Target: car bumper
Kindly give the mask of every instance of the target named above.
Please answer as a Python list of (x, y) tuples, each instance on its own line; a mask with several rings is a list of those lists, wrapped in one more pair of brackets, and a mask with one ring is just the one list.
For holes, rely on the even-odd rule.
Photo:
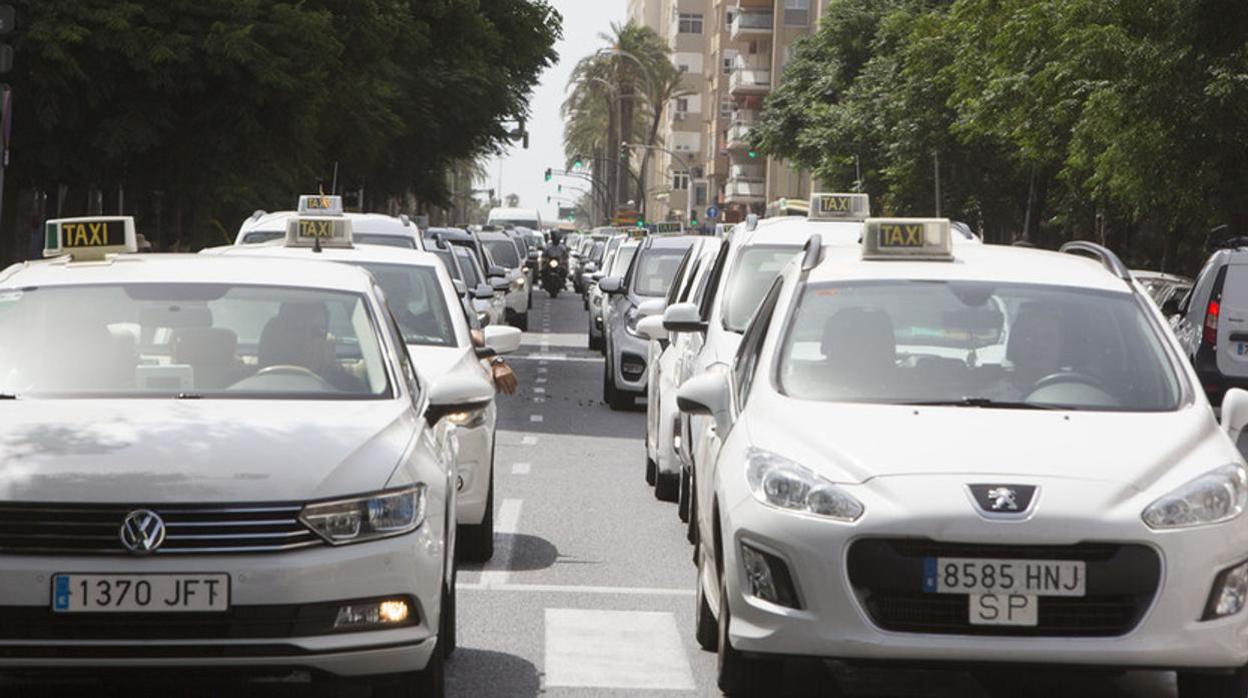
[(496, 406), (492, 403), (487, 410), (484, 423), (478, 427), (456, 429), (457, 449), (456, 464), (458, 489), (456, 507), (456, 519), (459, 524), (480, 524), (484, 519), (493, 467), (493, 446), (496, 417)]
[[(611, 363), (615, 381), (616, 390), (641, 395), (646, 394), (648, 368), (649, 340), (629, 334), (622, 325), (612, 326)], [(624, 370), (630, 367), (635, 370)]]
[(525, 314), (528, 310), (528, 302), (529, 294), (527, 285), (507, 291), (505, 298), (505, 306), (507, 311), (516, 314)]
[[(125, 557), (5, 556), (0, 571), (0, 617), (22, 617), (25, 622), (0, 626), (0, 671), (55, 668), (182, 667), (244, 667), (255, 671), (309, 669), (344, 677), (421, 670), (433, 652), (440, 609), (444, 554), (442, 538), (427, 524), (411, 534), (369, 543), (336, 547), (326, 545), (289, 552), (268, 554)], [(102, 623), (94, 613), (81, 616), (93, 629), (71, 623), (75, 616), (51, 613), (52, 576), (59, 573), (143, 574), (160, 573), (224, 573), (230, 576), (230, 610), (220, 614), (128, 614), (115, 616), (117, 623)], [(312, 608), (336, 608), (337, 603), (404, 596), (414, 603), (415, 624), (401, 628), (337, 633), (322, 613), (315, 622), (300, 622)]]
[[(1141, 523), (1136, 499), (1107, 513), (1103, 507), (1088, 507), (1090, 489), (1107, 496), (1107, 485), (1086, 480), (1043, 481), (1044, 516), (1025, 521), (986, 521), (970, 510), (967, 499), (932, 504), (934, 491), (961, 491), (965, 478), (882, 478), (889, 500), (906, 506), (863, 500), (868, 512), (854, 526), (790, 514), (759, 504), (748, 493), (724, 511), (724, 564), (731, 615), (729, 636), (735, 649), (751, 653), (845, 659), (981, 663), (1060, 664), (1130, 667), (1224, 669), (1248, 663), (1248, 610), (1220, 620), (1200, 621), (1218, 572), (1248, 558), (1242, 525), (1229, 524), (1156, 534)], [(1062, 560), (1080, 544), (1146, 550), (1157, 557), (1152, 593), (1138, 603), (1132, 622), (1106, 636), (1079, 636), (1037, 628), (1025, 635), (980, 634), (1002, 630), (886, 630), (896, 620), (875, 604), (882, 592), (863, 581), (863, 561), (850, 554), (856, 544), (886, 541), (946, 549), (953, 544), (981, 551), (993, 545), (991, 558), (1009, 547), (1023, 560), (1043, 546), (1057, 547)], [(794, 582), (801, 609), (784, 608), (747, 594), (740, 550), (743, 542), (783, 560)], [(922, 594), (921, 565), (916, 578), (896, 582), (914, 587), (905, 593), (922, 603), (934, 598), (957, 599), (959, 614), (970, 614), (965, 595)], [(1089, 589), (1114, 575), (1089, 563), (1087, 577)], [(1047, 602), (1056, 598), (1039, 598), (1042, 620)]]

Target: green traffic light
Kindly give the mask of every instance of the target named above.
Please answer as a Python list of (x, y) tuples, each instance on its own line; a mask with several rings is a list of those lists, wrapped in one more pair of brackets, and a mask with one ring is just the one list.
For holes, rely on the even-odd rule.
[(748, 157), (752, 159), (753, 159), (757, 157), (757, 152), (753, 150), (749, 150), (751, 151), (748, 151)]
[(547, 168), (545, 172), (545, 181), (549, 182), (552, 178), (552, 170), (551, 168)]

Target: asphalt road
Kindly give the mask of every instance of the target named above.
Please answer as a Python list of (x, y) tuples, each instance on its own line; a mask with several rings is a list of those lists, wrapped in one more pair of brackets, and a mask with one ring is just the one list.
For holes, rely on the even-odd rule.
[[(616, 696), (715, 696), (715, 655), (701, 651), (694, 642), (694, 566), (673, 505), (657, 501), (644, 481), (644, 412), (613, 413), (601, 402), (602, 358), (586, 349), (585, 315), (579, 298), (567, 293), (554, 300), (537, 295), (522, 349), (510, 359), (522, 386), (516, 396), (502, 397), (496, 459), (496, 554), (488, 565), (460, 566), (458, 608), (459, 648), (447, 667), (450, 695), (477, 698)], [(775, 696), (1004, 698), (1070, 696), (1168, 698), (1174, 695), (1173, 675), (1154, 672), (1133, 672), (1117, 676), (1086, 676), (1064, 671), (999, 671), (982, 675), (891, 666), (870, 668), (811, 661), (790, 661)], [(145, 674), (133, 671), (104, 684), (90, 682), (19, 690), (0, 683), (0, 696), (163, 696), (255, 696), (364, 698), (368, 692), (350, 687), (309, 685), (298, 681), (247, 686), (231, 683), (229, 675), (178, 677), (173, 683), (147, 684)]]

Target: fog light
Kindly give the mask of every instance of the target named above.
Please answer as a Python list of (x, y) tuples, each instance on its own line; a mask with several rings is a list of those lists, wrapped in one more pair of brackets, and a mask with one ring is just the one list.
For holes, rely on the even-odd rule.
[(389, 599), (381, 601), (340, 606), (333, 626), (335, 630), (365, 630), (374, 628), (406, 624), (410, 615), (408, 602), (402, 599)]
[(1216, 578), (1202, 620), (1212, 620), (1236, 614), (1243, 609), (1248, 598), (1248, 560), (1237, 565), (1220, 572)]
[(780, 558), (757, 549), (743, 542), (741, 548), (742, 559), (745, 570), (746, 591), (749, 595), (774, 604), (791, 608), (800, 608), (787, 566)]

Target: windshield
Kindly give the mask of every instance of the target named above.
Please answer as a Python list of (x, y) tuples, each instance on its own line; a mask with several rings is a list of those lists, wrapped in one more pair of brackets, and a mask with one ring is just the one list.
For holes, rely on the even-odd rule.
[(482, 240), (482, 244), (497, 263), (506, 268), (513, 269), (520, 266), (520, 261), (515, 245), (509, 240)]
[(609, 276), (622, 276), (627, 270), (638, 247), (637, 245), (632, 245), (619, 248), (613, 261), (612, 266), (608, 273)]
[(723, 308), (723, 324), (725, 329), (739, 333), (743, 332), (747, 324), (778, 274), (801, 248), (797, 246), (752, 246), (743, 248), (731, 270), (725, 288)]
[(1181, 385), (1156, 332), (1133, 295), (1070, 288), (976, 282), (886, 281), (813, 285), (803, 293), (786, 335), (779, 364), (781, 390), (794, 397), (814, 400), (889, 403), (998, 403), (1078, 409), (1126, 411), (1163, 411), (1175, 409), (1181, 397)]
[(461, 269), (463, 273), (465, 285), (470, 289), (474, 288), (483, 282), (478, 272), (478, 267), (472, 254), (468, 249), (460, 247), (455, 247), (455, 253), (459, 259)]
[(455, 346), (457, 342), (445, 299), (433, 268), (408, 265), (368, 263), (358, 264), (371, 273), (385, 294), (388, 306), (403, 334), (405, 344), (440, 346)]
[(295, 399), (384, 397), (389, 395), (388, 378), (375, 324), (364, 296), (346, 292), (264, 286), (202, 284), (143, 284), (61, 287), (0, 291), (0, 392), (20, 397), (202, 397)]
[(488, 225), (494, 226), (498, 228), (519, 227), (532, 229), (536, 230), (540, 227), (538, 223), (535, 219), (515, 219), (493, 218), (488, 221)]
[(243, 244), (258, 244), (285, 237), (285, 233), (281, 231), (255, 231), (244, 234), (242, 241)]
[(634, 293), (644, 296), (665, 296), (674, 278), (676, 272), (686, 252), (684, 247), (653, 247), (642, 253), (633, 270), (632, 289)]
[(600, 263), (603, 257), (605, 247), (605, 243), (601, 241), (596, 241), (591, 250), (589, 256), (590, 261), (597, 263)]
[(354, 243), (363, 244), (396, 247), (407, 249), (416, 249), (416, 243), (414, 239), (406, 236), (369, 233), (353, 233), (352, 238)]

